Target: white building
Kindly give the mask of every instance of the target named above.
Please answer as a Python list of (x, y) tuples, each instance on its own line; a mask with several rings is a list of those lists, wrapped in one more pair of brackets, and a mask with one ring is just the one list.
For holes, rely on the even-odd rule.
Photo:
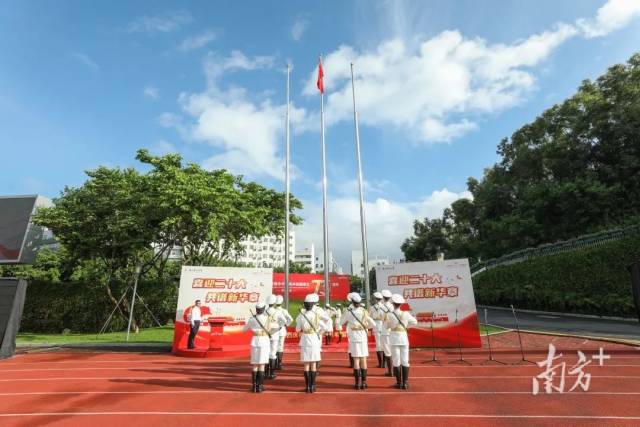
[(303, 265), (310, 269), (312, 273), (316, 273), (315, 260), (316, 258), (314, 244), (312, 243), (307, 247), (295, 252), (295, 262)]
[[(235, 259), (237, 262), (241, 262), (254, 267), (284, 267), (285, 261), (285, 243), (284, 239), (273, 236), (265, 236), (261, 238), (254, 238), (252, 237), (242, 241), (241, 243), (245, 250), (243, 254), (238, 254)], [(293, 262), (295, 255), (295, 232), (290, 230), (289, 239), (289, 259)]]
[[(363, 255), (361, 250), (353, 250), (351, 256), (351, 274), (358, 277), (364, 278), (364, 266)], [(389, 258), (384, 256), (370, 256), (368, 260), (369, 269), (373, 269), (377, 266), (390, 264)]]
[[(333, 256), (333, 252), (329, 251), (329, 262), (330, 266), (329, 273), (343, 274), (343, 270), (336, 260)], [(324, 253), (321, 249), (315, 257), (315, 272), (320, 272), (324, 271)]]

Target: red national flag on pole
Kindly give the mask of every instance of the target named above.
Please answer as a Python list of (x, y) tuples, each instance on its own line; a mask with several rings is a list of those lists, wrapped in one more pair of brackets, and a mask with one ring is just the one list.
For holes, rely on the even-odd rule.
[(324, 93), (324, 85), (323, 81), (324, 75), (323, 69), (322, 62), (321, 58), (319, 58), (318, 73), (317, 82), (317, 86), (318, 90), (322, 93)]

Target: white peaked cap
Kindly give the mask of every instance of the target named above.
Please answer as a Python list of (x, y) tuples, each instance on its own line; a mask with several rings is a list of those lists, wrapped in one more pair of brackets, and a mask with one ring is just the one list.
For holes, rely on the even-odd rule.
[(314, 296), (316, 294), (307, 294), (305, 297), (305, 298), (304, 302), (309, 303), (313, 303), (315, 299)]
[(398, 304), (403, 304), (405, 303), (405, 299), (399, 294), (393, 294), (391, 298), (393, 303)]
[(360, 295), (356, 293), (355, 292), (352, 296), (351, 300), (356, 303), (360, 303), (361, 301), (362, 300)]
[(319, 295), (316, 293), (314, 293), (312, 294), (313, 300), (312, 302), (317, 303), (319, 302)]
[(326, 309), (327, 308), (330, 308), (331, 307), (329, 303), (325, 304)]
[(381, 294), (384, 298), (390, 298), (392, 295), (390, 291), (385, 289), (385, 290), (382, 291)]
[(271, 294), (273, 295), (269, 295), (269, 297), (267, 299), (267, 304), (271, 305), (276, 304), (277, 299), (276, 296), (276, 295)]
[(282, 304), (284, 300), (283, 296), (281, 295), (277, 295), (276, 300), (276, 304)]
[(257, 303), (256, 304), (256, 309), (261, 309), (265, 308), (265, 303), (263, 302), (259, 302)]
[(382, 299), (383, 297), (383, 295), (379, 292), (374, 292), (373, 297), (377, 299)]

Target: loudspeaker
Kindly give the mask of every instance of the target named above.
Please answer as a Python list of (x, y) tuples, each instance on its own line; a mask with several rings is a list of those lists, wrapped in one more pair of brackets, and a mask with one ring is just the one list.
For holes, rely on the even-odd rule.
[(631, 278), (633, 297), (637, 313), (637, 314), (640, 321), (640, 259), (629, 266), (628, 268), (631, 274)]
[(20, 322), (23, 310), (26, 293), (27, 282), (22, 279), (4, 278), (0, 278), (0, 359), (7, 358), (13, 356), (16, 346), (15, 339), (20, 326)]

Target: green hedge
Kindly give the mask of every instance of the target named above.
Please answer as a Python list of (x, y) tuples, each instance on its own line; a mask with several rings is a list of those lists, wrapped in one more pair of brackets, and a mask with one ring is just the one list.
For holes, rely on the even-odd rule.
[(507, 306), (511, 304), (519, 308), (587, 314), (636, 317), (636, 312), (632, 296), (630, 276), (627, 267), (633, 262), (640, 259), (640, 236), (634, 236), (587, 248), (545, 256), (509, 265), (504, 265), (490, 269), (474, 276), (473, 281), (477, 303), (486, 305)]
[[(61, 333), (68, 328), (72, 333), (90, 332), (98, 332), (115, 306), (108, 298), (104, 288), (90, 284), (73, 282), (29, 281), (21, 325), (20, 332)], [(164, 324), (175, 317), (175, 309), (177, 302), (177, 287), (170, 282), (158, 286), (158, 282), (141, 280), (138, 291), (146, 303), (159, 321)], [(157, 326), (148, 312), (137, 300), (134, 312), (141, 327), (150, 327)], [(127, 320), (116, 314), (110, 323), (107, 332), (126, 330)], [(127, 299), (132, 295), (129, 291)]]

